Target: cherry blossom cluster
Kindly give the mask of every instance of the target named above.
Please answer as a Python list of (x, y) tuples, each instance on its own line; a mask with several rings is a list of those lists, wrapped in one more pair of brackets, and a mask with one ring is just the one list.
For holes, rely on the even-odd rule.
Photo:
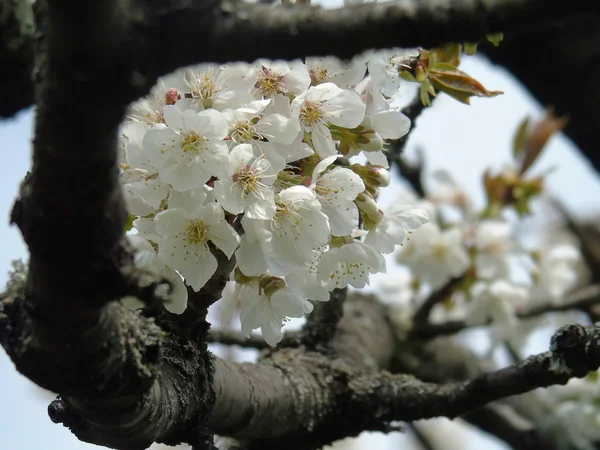
[(376, 202), (379, 188), (389, 185), (384, 140), (397, 139), (407, 133), (411, 122), (400, 112), (390, 106), (399, 89), (401, 64), (417, 53), (402, 51), (371, 52), (346, 63), (333, 58), (310, 58), (289, 62), (261, 60), (253, 64), (238, 63), (220, 66), (207, 64), (186, 68), (160, 80), (148, 97), (134, 104), (122, 129), (122, 181), (133, 223), (131, 241), (137, 250), (136, 265), (170, 280), (173, 288), (167, 309), (178, 314), (186, 309), (187, 293), (184, 283), (198, 292), (217, 271), (216, 251), (235, 258), (237, 264), (230, 277), (235, 283), (234, 293), (223, 300), (221, 321), (228, 324), (236, 311), (240, 313), (242, 330), (247, 334), (259, 327), (267, 343), (274, 345), (282, 339), (282, 326), (288, 317), (301, 317), (313, 310), (313, 301), (327, 301), (331, 290), (348, 286), (360, 288), (368, 284), (370, 275), (387, 270), (384, 257), (404, 242), (406, 235), (428, 221), (427, 212), (409, 205), (398, 205), (383, 211)]
[[(560, 305), (568, 299), (568, 294), (585, 283), (587, 275), (581, 251), (573, 238), (563, 229), (537, 226), (535, 236), (517, 233), (522, 222), (506, 206), (493, 215), (473, 209), (473, 203), (457, 182), (446, 172), (436, 172), (428, 197), (419, 204), (430, 213), (431, 221), (412, 234), (411, 238), (395, 256), (400, 264), (409, 268), (409, 274), (387, 283), (386, 289), (392, 294), (390, 300), (415, 308), (430, 294), (441, 289), (453, 280), (460, 280), (441, 307), (434, 311), (433, 321), (463, 320), (468, 326), (490, 325), (492, 337), (491, 351), (498, 344), (508, 341), (515, 348), (521, 348), (533, 328), (532, 321), (542, 324), (546, 317), (534, 318), (525, 323), (519, 320), (519, 314), (540, 306), (551, 307)], [(410, 313), (405, 309), (398, 317), (403, 328), (411, 328)], [(506, 168), (507, 175), (514, 176), (511, 168)]]

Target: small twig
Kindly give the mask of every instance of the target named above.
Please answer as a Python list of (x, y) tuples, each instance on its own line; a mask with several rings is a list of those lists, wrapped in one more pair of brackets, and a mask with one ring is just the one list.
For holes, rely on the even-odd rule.
[(401, 174), (411, 186), (419, 197), (425, 197), (425, 191), (422, 182), (422, 175), (424, 167), (424, 160), (423, 153), (420, 149), (417, 153), (418, 158), (416, 163), (408, 163), (404, 157), (403, 153), (410, 136), (416, 127), (416, 120), (421, 113), (428, 107), (422, 103), (419, 95), (416, 95), (412, 102), (401, 111), (411, 120), (411, 127), (406, 135), (399, 139), (390, 141), (387, 154), (389, 164), (396, 164)]
[(245, 348), (265, 349), (270, 348), (269, 346), (261, 336), (253, 334), (248, 337), (239, 331), (228, 329), (211, 329), (207, 337), (207, 343), (216, 343), (226, 345), (233, 345)]
[(560, 304), (554, 304), (550, 303), (538, 306), (517, 314), (518, 318), (529, 318), (541, 315), (550, 312), (562, 312), (572, 310), (580, 310), (584, 311), (600, 303), (600, 284), (593, 284), (577, 290), (567, 296), (566, 301)]
[(316, 303), (314, 309), (311, 314), (307, 317), (307, 321), (300, 335), (301, 343), (309, 349), (326, 348), (336, 333), (337, 326), (343, 314), (343, 307), (347, 294), (347, 289), (335, 289), (331, 292), (329, 301)]
[[(575, 310), (587, 311), (594, 305), (600, 304), (600, 284), (594, 284), (580, 289), (569, 295), (564, 303), (558, 304), (548, 303), (543, 305), (537, 306), (525, 311), (517, 312), (516, 317), (520, 319), (527, 319), (539, 316), (547, 313), (560, 312)], [(415, 324), (410, 336), (421, 339), (428, 339), (439, 336), (454, 334), (470, 327), (486, 325), (490, 323), (474, 325), (470, 324), (463, 320), (455, 320), (438, 323), (418, 323), (415, 316)], [(431, 296), (426, 302), (430, 302)]]
[[(211, 329), (207, 337), (207, 343), (214, 343), (226, 345), (237, 346), (244, 348), (254, 348), (259, 350), (268, 349), (273, 349), (264, 340), (262, 336), (254, 334), (251, 334), (249, 338), (244, 334), (239, 331), (227, 329)], [(282, 341), (277, 344), (277, 348), (290, 347), (298, 347), (300, 343), (299, 333), (295, 331), (285, 333)]]
[(520, 415), (514, 408), (509, 405), (501, 403), (495, 403), (478, 409), (463, 416), (466, 421), (486, 432), (498, 437), (507, 443), (515, 450), (525, 450), (550, 449), (554, 447), (549, 445), (537, 430), (535, 424)]
[(455, 290), (464, 280), (465, 275), (452, 279), (439, 289), (431, 294), (419, 308), (418, 308), (413, 317), (413, 323), (417, 326), (427, 323), (430, 314), (434, 307), (454, 292)]

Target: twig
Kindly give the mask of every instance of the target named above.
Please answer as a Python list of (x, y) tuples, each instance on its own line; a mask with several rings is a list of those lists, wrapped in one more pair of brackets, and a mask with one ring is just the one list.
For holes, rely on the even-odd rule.
[(249, 337), (238, 331), (227, 329), (211, 329), (207, 337), (207, 343), (216, 343), (226, 345), (233, 345), (245, 348), (265, 349), (270, 348), (269, 346), (261, 336), (253, 334)]
[[(600, 303), (600, 284), (594, 284), (580, 289), (569, 295), (564, 303), (559, 304), (549, 303), (534, 307), (525, 311), (517, 312), (516, 317), (520, 319), (527, 319), (539, 316), (547, 313), (562, 312), (573, 310), (588, 311), (591, 307)], [(415, 325), (411, 332), (411, 337), (422, 339), (428, 339), (439, 336), (454, 334), (470, 327), (486, 325), (490, 323), (473, 325), (463, 320), (453, 320), (440, 323), (417, 323), (415, 320)]]
[(550, 449), (554, 448), (537, 430), (535, 424), (523, 417), (512, 407), (506, 404), (499, 403), (495, 403), (483, 407), (476, 410), (463, 416), (466, 421), (486, 432), (498, 437), (503, 440), (515, 450), (529, 450)]
[(396, 164), (402, 176), (411, 186), (417, 195), (422, 198), (426, 196), (422, 181), (422, 175), (424, 168), (424, 158), (422, 150), (417, 150), (417, 161), (414, 163), (408, 163), (404, 157), (404, 150), (410, 136), (416, 127), (416, 120), (428, 106), (423, 104), (419, 95), (416, 95), (410, 104), (401, 110), (411, 121), (411, 126), (407, 134), (399, 139), (389, 141), (387, 154), (389, 165)]
[(360, 391), (356, 394), (364, 402), (363, 410), (384, 420), (416, 420), (438, 416), (453, 418), (491, 402), (502, 398), (524, 393), (536, 388), (565, 383), (572, 377), (582, 377), (592, 370), (597, 370), (600, 365), (600, 327), (580, 325), (576, 324), (563, 327), (554, 334), (551, 340), (551, 351), (530, 357), (517, 364), (492, 372), (484, 372), (467, 381), (445, 385), (440, 385), (421, 382), (411, 376), (401, 375), (381, 374), (366, 377), (361, 381), (356, 380), (353, 384), (360, 386)]
[(465, 275), (457, 277), (450, 280), (443, 286), (439, 289), (431, 294), (421, 305), (414, 314), (413, 321), (416, 327), (420, 326), (427, 323), (430, 314), (434, 307), (454, 292), (457, 287), (464, 281)]
[(585, 261), (591, 272), (593, 281), (600, 281), (600, 232), (597, 227), (590, 224), (578, 224), (563, 204), (558, 200), (553, 198), (552, 204), (560, 213), (566, 223), (567, 228), (577, 239)]

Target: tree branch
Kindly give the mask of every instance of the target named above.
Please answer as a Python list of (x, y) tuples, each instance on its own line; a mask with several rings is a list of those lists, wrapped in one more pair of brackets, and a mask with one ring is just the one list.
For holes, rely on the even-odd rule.
[[(273, 448), (284, 445), (290, 448), (318, 448), (312, 445), (314, 439), (325, 439), (318, 444), (368, 430), (381, 430), (388, 421), (411, 421), (440, 416), (453, 418), (498, 399), (523, 393), (536, 388), (565, 383), (573, 376), (581, 377), (600, 366), (600, 328), (571, 325), (558, 330), (552, 339), (550, 352), (531, 357), (518, 364), (493, 372), (484, 372), (466, 381), (442, 385), (420, 381), (409, 375), (395, 375), (384, 372), (357, 372), (361, 360), (345, 359), (332, 362), (317, 354), (305, 353), (301, 355), (294, 349), (274, 353), (268, 365), (255, 366), (216, 362), (217, 401), (211, 424), (219, 434), (235, 433), (235, 437), (248, 440), (259, 439), (261, 448)], [(292, 369), (293, 361), (301, 359), (302, 363)], [(241, 410), (236, 405), (241, 405), (249, 405)], [(249, 447), (258, 447), (258, 442)]]
[(413, 316), (413, 322), (415, 327), (426, 324), (431, 312), (435, 306), (451, 295), (464, 280), (464, 274), (463, 276), (457, 277), (450, 280), (443, 286), (437, 290), (431, 293), (429, 297), (422, 303)]
[(226, 345), (235, 345), (244, 348), (267, 349), (270, 347), (261, 336), (253, 334), (249, 338), (239, 331), (227, 329), (211, 329), (208, 335), (207, 340), (208, 343), (216, 343)]
[[(368, 49), (398, 47), (433, 47), (446, 42), (477, 41), (486, 34), (495, 32), (516, 33), (555, 21), (563, 23), (570, 18), (577, 19), (596, 10), (595, 0), (574, 0), (567, 11), (563, 2), (542, 0), (464, 0), (448, 2), (409, 0), (401, 2), (364, 4), (336, 10), (326, 10), (319, 7), (273, 7), (262, 4), (249, 4), (239, 0), (231, 0), (198, 2), (190, 0), (132, 0), (123, 3), (123, 16), (138, 35), (136, 42), (122, 47), (130, 52), (129, 65), (136, 65), (136, 76), (129, 78), (137, 89), (149, 90), (156, 77), (173, 71), (180, 67), (203, 62), (253, 61), (259, 58), (292, 59), (307, 56), (335, 55), (341, 58), (349, 58)], [(20, 78), (26, 80), (29, 74), (23, 71)]]
[[(564, 302), (558, 304), (551, 302), (533, 307), (527, 310), (517, 312), (516, 317), (520, 319), (526, 319), (540, 316), (547, 313), (562, 312), (573, 310), (587, 311), (592, 307), (600, 303), (600, 285), (594, 284), (580, 289), (568, 295)], [(470, 324), (463, 320), (454, 320), (440, 323), (426, 323), (416, 324), (411, 332), (411, 336), (420, 339), (428, 339), (439, 336), (454, 334), (471, 327), (485, 325), (481, 324), (476, 325)]]
[(550, 449), (554, 448), (553, 444), (538, 431), (535, 424), (519, 415), (514, 408), (509, 405), (500, 403), (494, 403), (478, 409), (463, 416), (466, 421), (486, 432), (498, 437), (503, 440), (515, 450), (527, 450)]
[(34, 24), (31, 2), (27, 0), (5, 0), (0, 7), (0, 66), (2, 70), (0, 76), (0, 118), (10, 117), (20, 110), (33, 104), (34, 99), (31, 76), (33, 65), (33, 46)]
[(300, 342), (309, 349), (313, 350), (318, 348), (322, 350), (327, 348), (335, 335), (337, 326), (343, 315), (343, 307), (347, 294), (347, 288), (342, 289), (334, 289), (330, 294), (330, 298), (328, 302), (317, 302), (311, 314), (307, 317), (307, 321), (300, 335)]
[(408, 163), (403, 156), (404, 150), (411, 134), (416, 127), (416, 120), (428, 106), (423, 104), (419, 95), (416, 95), (410, 104), (401, 110), (411, 121), (411, 126), (408, 133), (400, 139), (392, 140), (389, 144), (387, 155), (389, 164), (395, 163), (398, 167), (401, 175), (410, 185), (418, 196), (423, 199), (426, 195), (422, 180), (422, 175), (424, 167), (424, 158), (422, 150), (417, 152), (418, 159), (416, 163), (412, 164)]

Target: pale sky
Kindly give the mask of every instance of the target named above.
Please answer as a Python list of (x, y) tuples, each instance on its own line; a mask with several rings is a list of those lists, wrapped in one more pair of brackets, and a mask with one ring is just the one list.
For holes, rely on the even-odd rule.
[[(436, 102), (435, 106), (421, 118), (409, 144), (409, 155), (418, 144), (425, 150), (428, 173), (443, 168), (451, 172), (481, 203), (483, 199), (480, 182), (482, 172), (487, 167), (499, 167), (510, 160), (510, 145), (514, 129), (526, 114), (540, 114), (542, 110), (522, 88), (502, 70), (493, 67), (481, 58), (466, 58), (461, 68), (483, 83), (488, 89), (505, 91), (504, 95), (491, 99), (474, 99), (470, 108), (442, 95)], [(0, 440), (3, 448), (14, 450), (86, 450), (98, 447), (79, 442), (68, 430), (49, 421), (46, 409), (51, 396), (45, 396), (30, 382), (18, 374), (4, 352), (0, 350), (0, 397), (6, 407), (0, 408)], [(0, 239), (3, 244), (0, 260), (0, 284), (4, 286), (11, 259), (27, 257), (18, 230), (8, 226), (8, 216), (20, 181), (29, 167), (32, 115), (30, 110), (9, 121), (0, 122), (0, 147), (5, 156), (4, 162), (0, 167), (0, 209), (5, 219), (0, 222)], [(535, 168), (538, 172), (554, 166), (555, 170), (549, 177), (551, 192), (559, 198), (576, 214), (581, 217), (600, 213), (600, 182), (597, 176), (563, 135), (553, 140)], [(442, 450), (501, 449), (505, 447), (476, 433), (471, 433), (466, 438), (463, 431), (453, 431), (454, 439), (446, 436), (438, 448)], [(406, 448), (404, 439), (392, 438), (380, 435), (363, 442), (344, 446), (355, 449), (364, 448), (390, 449)]]

